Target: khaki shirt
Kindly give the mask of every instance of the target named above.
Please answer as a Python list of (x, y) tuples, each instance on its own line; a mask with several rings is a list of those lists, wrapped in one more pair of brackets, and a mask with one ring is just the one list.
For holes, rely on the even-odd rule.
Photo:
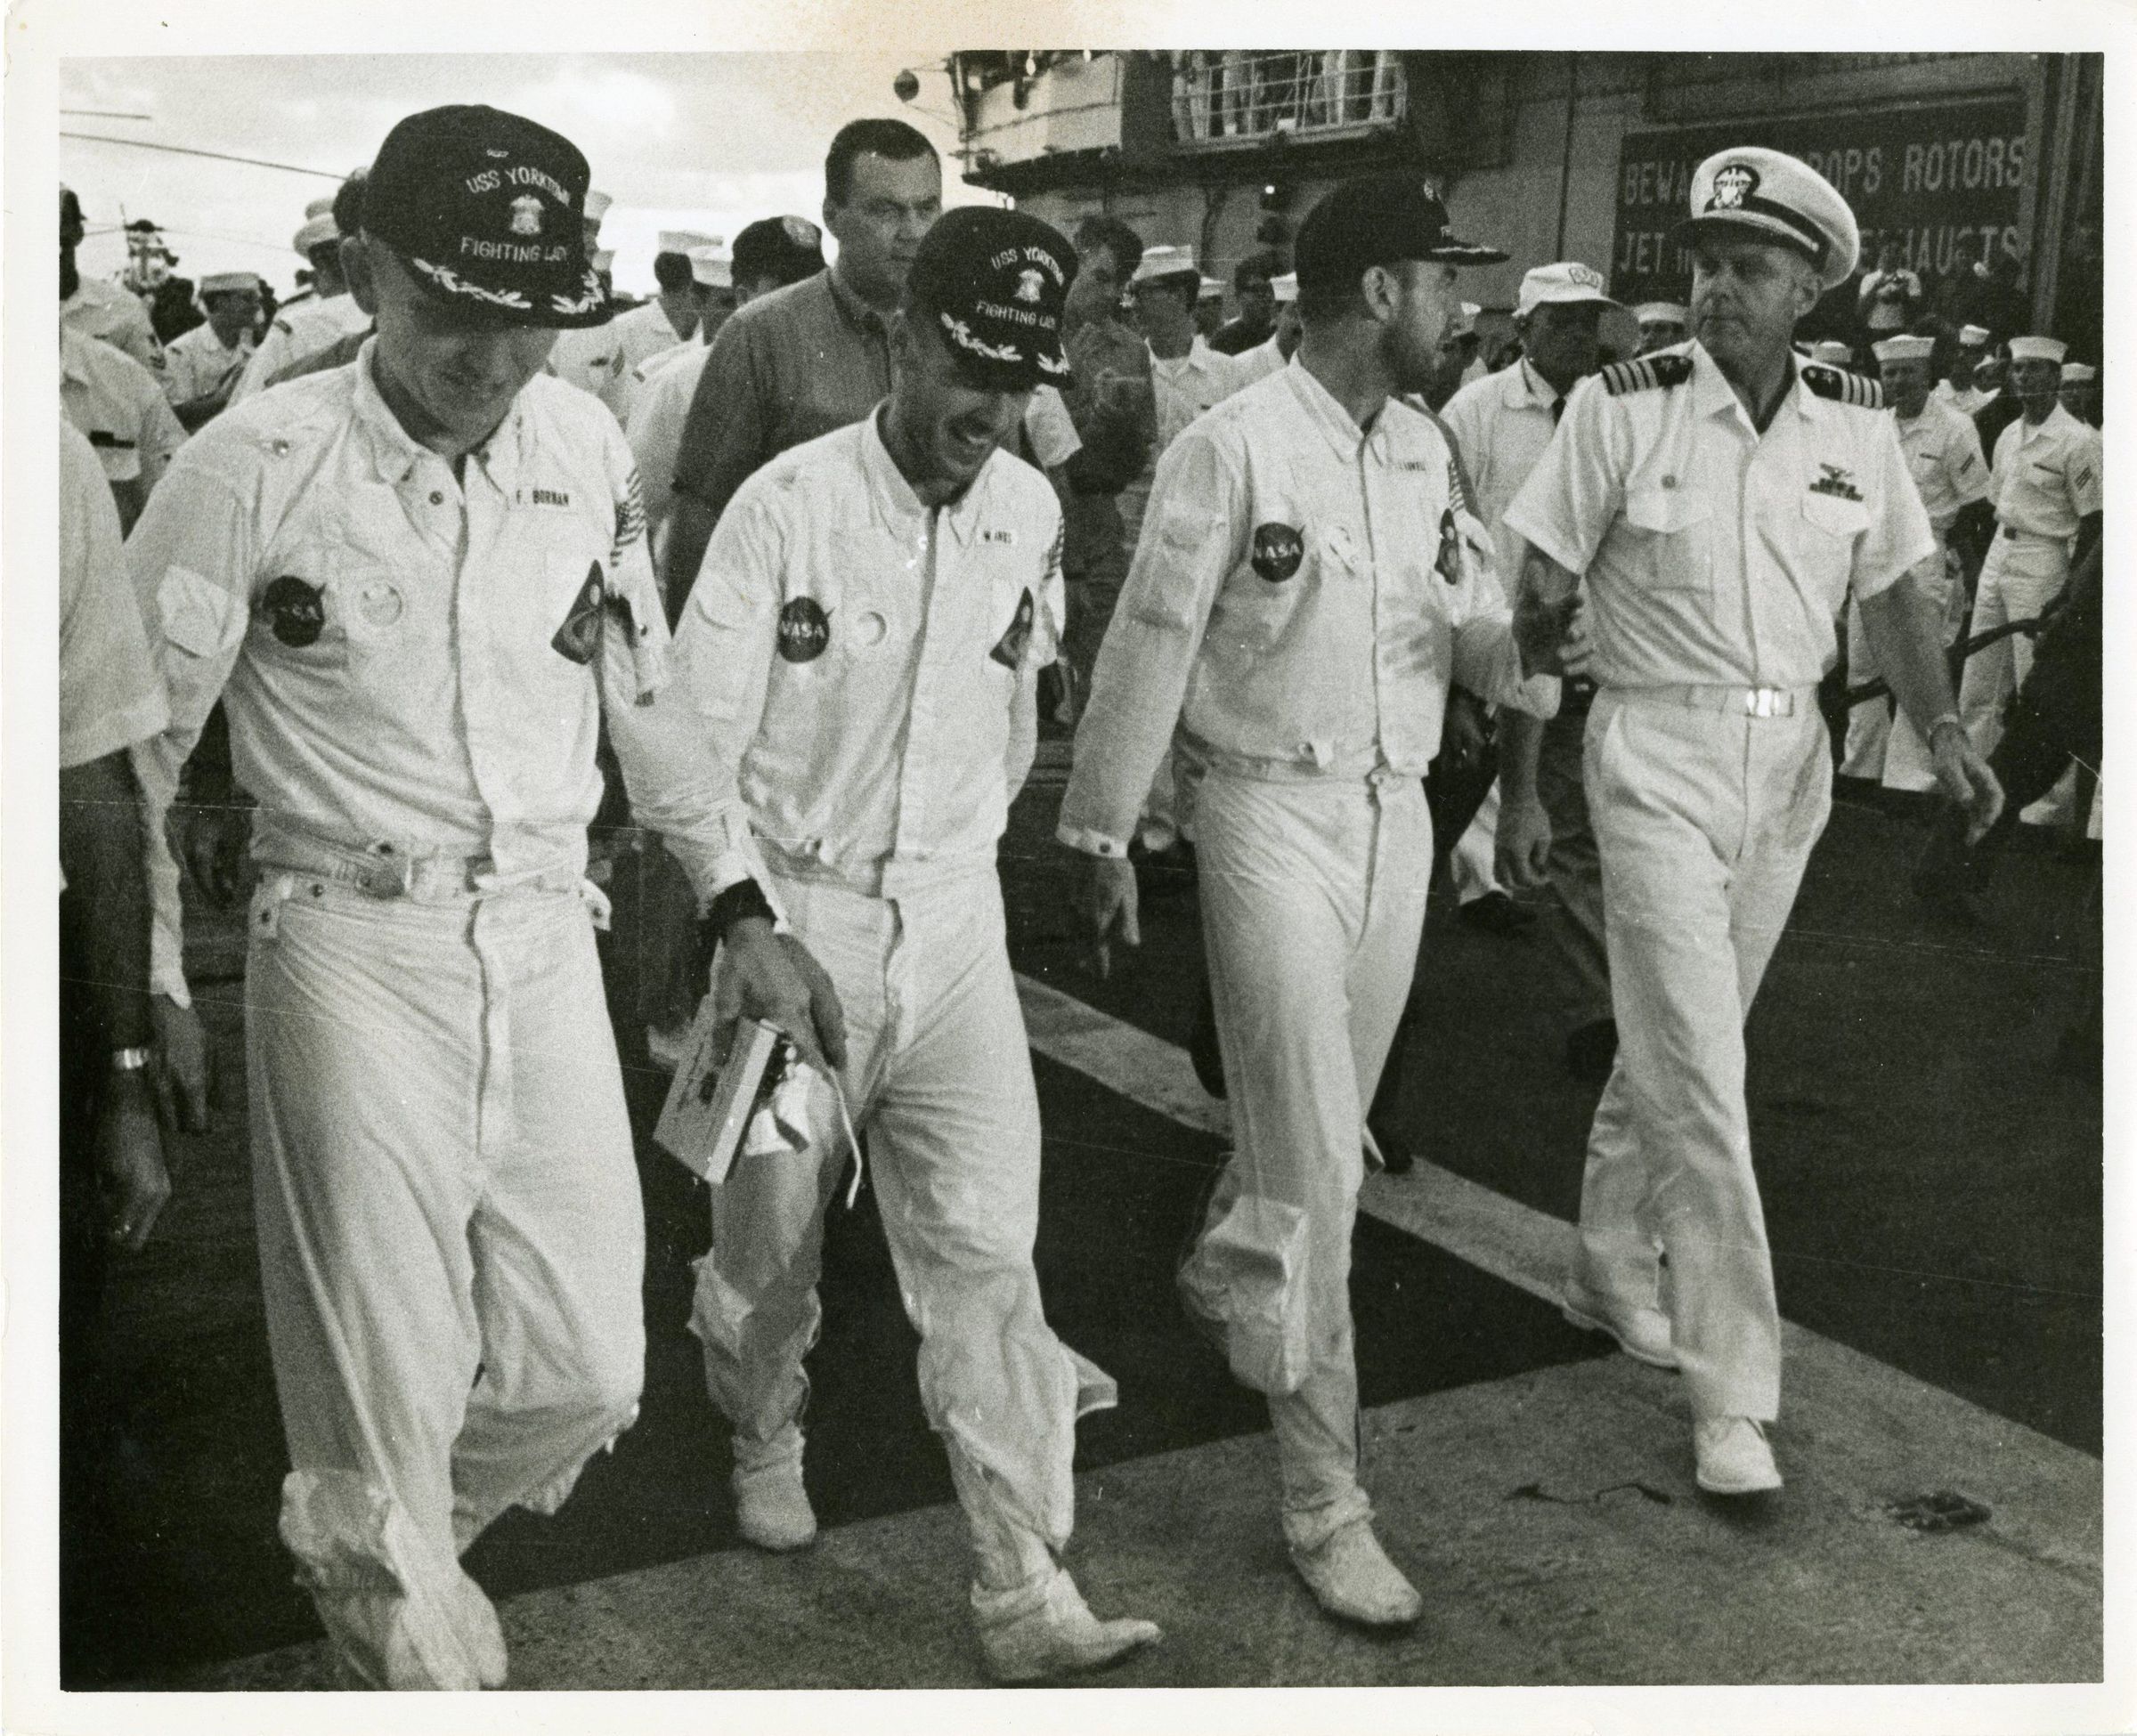
[(99, 340), (84, 338), (63, 326), (61, 334), (61, 401), (67, 418), (89, 440), (109, 483), (141, 482), (144, 492), (157, 485), (171, 458), (189, 437), (169, 406), (158, 377), (124, 352)]
[(1991, 496), (1999, 523), (2008, 528), (2049, 539), (2066, 539), (2076, 535), (2080, 519), (2102, 511), (2101, 437), (2100, 432), (2077, 418), (2058, 403), (2037, 426), (2020, 418), (2009, 425), (1996, 440)]
[(662, 832), (703, 896), (754, 873), (755, 856), (731, 774), (692, 713), (666, 694), (668, 636), (648, 558), (630, 456), (611, 416), (575, 391), (541, 375), (530, 381), (487, 444), (455, 466), (408, 436), (378, 393), (373, 343), (350, 368), (304, 377), (219, 417), (189, 443), (126, 545), (137, 589), (157, 600), (153, 627), (173, 714), (144, 779), (152, 804), (167, 805), (211, 705), (225, 698), (237, 780), (258, 799), (254, 853), (272, 863), (277, 843), (475, 860), (478, 886), (502, 887), (586, 864), (586, 828), (603, 794), (594, 749), (605, 719), (638, 819)]
[(164, 352), (142, 299), (118, 284), (81, 276), (75, 294), (60, 304), (61, 328), (84, 339), (99, 340), (116, 348), (158, 375), (164, 365)]
[(167, 402), (175, 408), (214, 394), (226, 385), (233, 385), (256, 349), (250, 332), (242, 333), (236, 346), (225, 348), (210, 322), (204, 323), (177, 337), (166, 347), (163, 387)]
[(779, 453), (865, 417), (891, 389), (888, 337), (882, 316), (863, 304), (828, 271), (745, 304), (722, 326), (712, 345), (685, 425), (674, 486), (719, 514), (750, 475)]
[(779, 872), (884, 894), (993, 867), (1009, 804), (1029, 767), (1036, 742), (1036, 673), (1053, 660), (1063, 618), (1059, 508), (1051, 484), (1027, 463), (997, 450), (963, 496), (944, 507), (924, 507), (890, 457), (873, 415), (776, 458), (738, 489), (722, 516), (677, 630), (678, 681), (735, 764), (767, 857)]
[(322, 299), (315, 298), (278, 312), (230, 396), (232, 406), (266, 389), (281, 372), (327, 349), (347, 336), (366, 330), (372, 320), (346, 292)]
[[(1858, 600), (1879, 593), (1937, 549), (1927, 515), (1907, 470), (1892, 417), (1878, 407), (1874, 389), (1830, 369), (1802, 365), (1762, 436), (1713, 361), (1696, 342), (1611, 367), (1574, 387), (1556, 434), (1505, 516), (1511, 529), (1561, 565), (1585, 577), (1596, 679), (1603, 686), (1705, 685), (1800, 687), (1813, 686), (1837, 661), (1836, 618), (1850, 591)], [(1679, 385), (1661, 383), (1689, 361), (1689, 377)]]
[(1448, 687), (1457, 683), (1488, 699), (1548, 716), (1557, 706), (1556, 678), (1521, 681), (1507, 604), (1491, 570), (1490, 538), (1467, 499), (1451, 450), (1431, 418), (1391, 400), (1365, 433), (1296, 358), (1282, 370), (1223, 402), (1181, 436), (1160, 461), (1142, 538), (1097, 662), (1059, 826), (1062, 840), (1095, 854), (1123, 855), (1155, 771), (1176, 737), (1192, 762), (1273, 782), (1422, 775), (1437, 750)]

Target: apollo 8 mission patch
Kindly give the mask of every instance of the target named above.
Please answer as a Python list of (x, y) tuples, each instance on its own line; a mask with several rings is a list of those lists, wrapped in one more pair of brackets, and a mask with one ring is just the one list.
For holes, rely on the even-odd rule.
[(1259, 525), (1253, 534), (1251, 564), (1257, 575), (1272, 583), (1284, 581), (1294, 576), (1302, 563), (1304, 551), (1303, 535), (1299, 529), (1275, 522)]

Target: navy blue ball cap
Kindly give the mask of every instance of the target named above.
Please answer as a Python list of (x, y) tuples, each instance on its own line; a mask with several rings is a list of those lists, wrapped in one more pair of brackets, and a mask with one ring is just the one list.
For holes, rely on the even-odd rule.
[(612, 305), (585, 249), (583, 223), (589, 174), (584, 155), (565, 137), (527, 118), (483, 105), (452, 105), (410, 115), (393, 127), (370, 168), (363, 193), (363, 229), (394, 249), (431, 296), (491, 322), (566, 329), (597, 325), (611, 318)]
[(1067, 382), (1071, 370), (1063, 352), (1061, 324), (1067, 290), (1078, 268), (1069, 242), (1049, 224), (1024, 212), (971, 205), (951, 210), (938, 218), (921, 242), (909, 272), (906, 294), (930, 314), (938, 334), (971, 375), (1001, 390), (1020, 391)]
[(826, 269), (822, 248), (822, 232), (815, 223), (794, 215), (753, 221), (736, 234), (732, 247), (732, 274), (738, 283), (772, 277), (781, 288), (805, 280)]
[(1509, 256), (1506, 252), (1459, 239), (1450, 233), (1448, 214), (1441, 200), (1413, 174), (1380, 173), (1343, 182), (1321, 199), (1301, 224), (1294, 244), (1295, 272), (1302, 289), (1353, 286), (1367, 269), (1407, 261), (1431, 261), (1459, 265), (1501, 263)]

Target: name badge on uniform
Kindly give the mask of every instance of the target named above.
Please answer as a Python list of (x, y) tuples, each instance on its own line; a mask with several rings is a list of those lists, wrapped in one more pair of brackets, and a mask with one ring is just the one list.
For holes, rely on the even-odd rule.
[(1258, 525), (1253, 535), (1251, 562), (1254, 571), (1265, 580), (1275, 584), (1294, 577), (1303, 561), (1304, 541), (1301, 529), (1277, 523)]

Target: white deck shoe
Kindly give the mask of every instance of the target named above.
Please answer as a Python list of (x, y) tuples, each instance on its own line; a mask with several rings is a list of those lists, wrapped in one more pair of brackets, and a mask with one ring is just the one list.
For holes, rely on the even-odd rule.
[(1761, 1423), (1743, 1416), (1695, 1420), (1694, 1434), (1697, 1484), (1710, 1493), (1728, 1496), (1746, 1495), (1778, 1489), (1783, 1484)]
[(747, 1541), (764, 1550), (784, 1553), (804, 1548), (814, 1542), (818, 1527), (803, 1484), (801, 1459), (795, 1456), (777, 1459), (759, 1467), (736, 1466), (731, 1478), (740, 1532)]
[(1291, 1561), (1323, 1609), (1337, 1618), (1369, 1626), (1402, 1626), (1417, 1621), (1423, 1610), (1421, 1596), (1385, 1553), (1367, 1520), (1361, 1518), (1343, 1526), (1311, 1551), (1295, 1546), (1290, 1550)]
[[(998, 1619), (980, 1617), (978, 1630), (988, 1675), (996, 1683), (1005, 1684), (1030, 1683), (1058, 1675), (1101, 1668), (1162, 1639), (1162, 1631), (1155, 1623), (1137, 1618), (1099, 1619), (1089, 1610), (1069, 1574), (1057, 1569), (1048, 1581), (1041, 1599), (1019, 1611)], [(986, 1594), (975, 1594), (976, 1606)]]
[(1627, 1303), (1592, 1291), (1575, 1278), (1568, 1278), (1561, 1296), (1563, 1314), (1569, 1323), (1587, 1330), (1602, 1332), (1613, 1337), (1624, 1353), (1646, 1365), (1673, 1371), (1679, 1366), (1673, 1348), (1670, 1319), (1659, 1307)]

